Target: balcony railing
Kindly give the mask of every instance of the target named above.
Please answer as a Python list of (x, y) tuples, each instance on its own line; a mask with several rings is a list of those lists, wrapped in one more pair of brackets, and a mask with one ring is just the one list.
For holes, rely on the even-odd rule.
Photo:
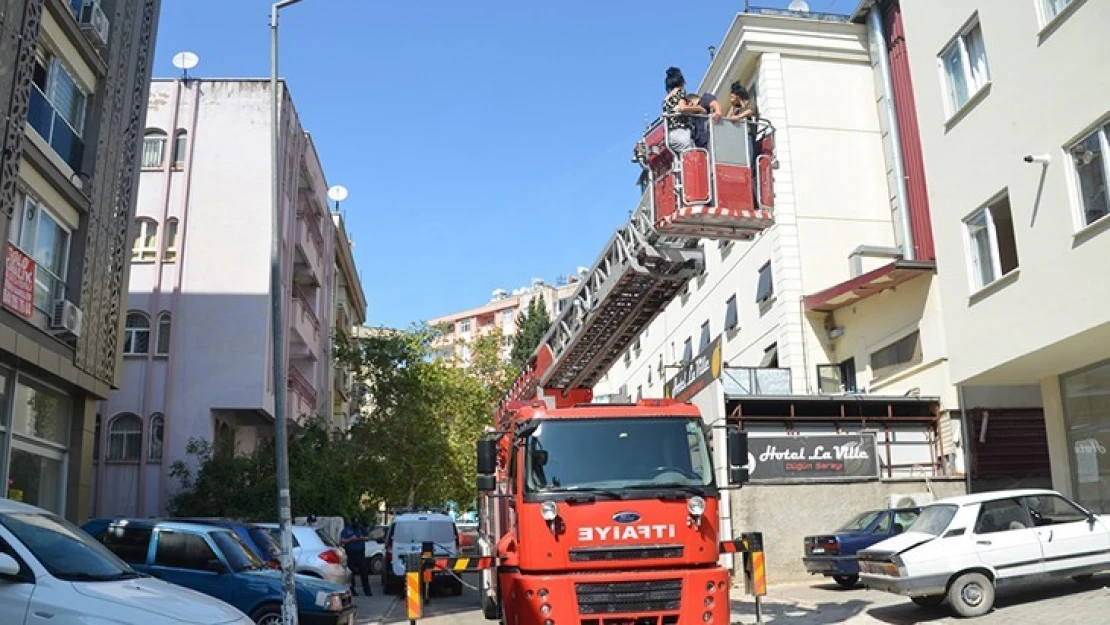
[(290, 367), (288, 373), (288, 387), (296, 393), (314, 410), (317, 402), (317, 395), (316, 391), (306, 377), (295, 367)]
[(787, 368), (727, 367), (723, 371), (721, 377), (726, 393), (734, 395), (762, 395), (783, 396), (792, 395), (791, 371)]
[(298, 302), (302, 318), (310, 323), (315, 330), (319, 332), (320, 324), (318, 317), (311, 309), (308, 303), (311, 300), (300, 285), (293, 285), (293, 298)]
[(324, 240), (320, 224), (320, 219), (310, 207), (306, 207), (298, 213), (304, 223), (304, 227), (320, 255), (323, 255), (325, 250), (324, 245)]
[(38, 87), (32, 84), (28, 116), (28, 123), (75, 172), (80, 172), (84, 146), (80, 135), (70, 126), (68, 122), (54, 107)]

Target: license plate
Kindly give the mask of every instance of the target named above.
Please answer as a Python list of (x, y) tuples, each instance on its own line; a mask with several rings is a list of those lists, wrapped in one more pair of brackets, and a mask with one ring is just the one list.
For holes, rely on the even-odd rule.
[(821, 548), (814, 548), (811, 553), (815, 555), (821, 555), (825, 553), (825, 549)]

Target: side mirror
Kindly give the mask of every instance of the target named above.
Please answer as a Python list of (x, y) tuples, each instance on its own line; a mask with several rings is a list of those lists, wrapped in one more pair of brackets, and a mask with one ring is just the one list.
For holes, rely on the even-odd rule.
[(727, 430), (727, 453), (729, 468), (729, 485), (737, 486), (747, 482), (750, 478), (749, 471), (745, 466), (748, 462), (748, 433), (735, 426), (729, 426)]
[(224, 574), (227, 570), (220, 560), (216, 559), (211, 559), (213, 560), (208, 560), (207, 565), (208, 570), (217, 574)]
[(0, 553), (0, 575), (14, 577), (20, 573), (21, 568), (18, 562), (10, 554)]
[(480, 492), (493, 492), (496, 488), (496, 478), (492, 475), (478, 475), (477, 480), (477, 490)]
[(488, 475), (496, 473), (497, 467), (497, 452), (496, 441), (492, 438), (486, 437), (477, 440), (477, 473), (481, 475)]

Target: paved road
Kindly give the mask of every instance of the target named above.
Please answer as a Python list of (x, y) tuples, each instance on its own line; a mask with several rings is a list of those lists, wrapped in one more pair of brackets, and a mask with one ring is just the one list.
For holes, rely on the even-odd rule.
[[(904, 598), (861, 588), (844, 590), (833, 584), (772, 586), (763, 606), (764, 622), (770, 625), (830, 625), (840, 623), (859, 625), (908, 625), (912, 624), (949, 625), (967, 622), (956, 618), (944, 607), (930, 610), (919, 608)], [(1068, 581), (1027, 590), (1000, 593), (995, 610), (985, 616), (974, 620), (975, 625), (1091, 625), (1110, 621), (1110, 575), (1102, 575), (1084, 586)], [(466, 588), (461, 597), (437, 596), (425, 608), (425, 618), (420, 621), (421, 625), (488, 625), (478, 608), (477, 594)], [(355, 599), (359, 612), (358, 625), (379, 625), (407, 623), (406, 605), (399, 597), (383, 597), (379, 583), (375, 581), (373, 598), (359, 597)], [(756, 622), (753, 602), (738, 589), (734, 589), (733, 624), (751, 625)], [(470, 574), (465, 579), (474, 585), (476, 575)]]

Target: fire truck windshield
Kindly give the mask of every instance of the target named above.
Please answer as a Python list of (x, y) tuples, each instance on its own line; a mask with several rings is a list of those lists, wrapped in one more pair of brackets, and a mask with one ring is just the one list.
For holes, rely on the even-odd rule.
[(531, 492), (562, 492), (597, 489), (611, 490), (627, 488), (660, 488), (677, 487), (687, 489), (713, 487), (713, 474), (705, 434), (700, 420), (675, 417), (653, 418), (587, 419), (551, 419), (540, 422), (526, 442), (525, 466), (527, 490)]

